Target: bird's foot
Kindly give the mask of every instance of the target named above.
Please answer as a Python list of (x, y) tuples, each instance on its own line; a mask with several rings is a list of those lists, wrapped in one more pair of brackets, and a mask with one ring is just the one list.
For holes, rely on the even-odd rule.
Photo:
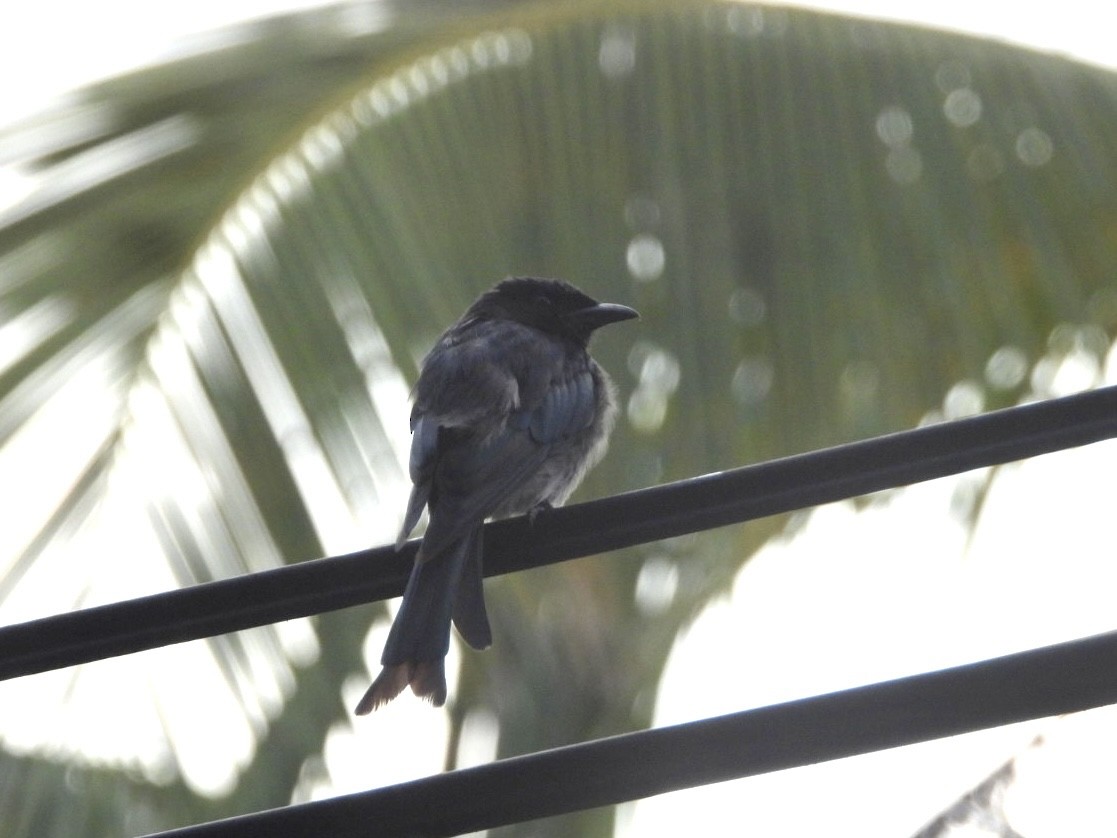
[(542, 501), (530, 509), (527, 514), (529, 519), (529, 524), (534, 524), (537, 517), (541, 512), (553, 509), (553, 505), (548, 501)]

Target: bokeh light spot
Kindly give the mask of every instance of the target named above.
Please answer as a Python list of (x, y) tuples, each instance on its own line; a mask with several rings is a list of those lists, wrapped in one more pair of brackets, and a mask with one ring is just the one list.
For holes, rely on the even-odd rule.
[(598, 59), (599, 66), (603, 74), (610, 78), (618, 78), (630, 75), (634, 71), (636, 60), (636, 45), (635, 34), (631, 29), (614, 26), (607, 28), (603, 35), (599, 50)]
[(654, 281), (661, 276), (665, 267), (665, 252), (662, 244), (657, 237), (647, 234), (636, 235), (630, 242), (626, 252), (626, 261), (629, 272), (637, 281), (644, 282)]
[(987, 382), (996, 389), (1005, 390), (1016, 388), (1022, 384), (1028, 372), (1027, 357), (1022, 350), (1014, 346), (1005, 346), (996, 350), (987, 361), (985, 368), (985, 377)]
[(678, 590), (679, 580), (679, 572), (676, 563), (666, 556), (655, 556), (646, 560), (640, 568), (635, 585), (635, 601), (640, 612), (646, 616), (658, 616), (667, 611), (674, 602)]
[(657, 348), (647, 353), (641, 366), (640, 379), (642, 385), (654, 388), (668, 394), (672, 394), (677, 390), (680, 379), (680, 366), (674, 355), (664, 350)]
[(883, 109), (876, 119), (876, 132), (880, 140), (887, 145), (894, 148), (906, 146), (912, 140), (914, 130), (912, 118), (908, 110), (894, 106)]
[(663, 393), (646, 388), (638, 388), (630, 395), (627, 406), (627, 415), (630, 425), (636, 430), (643, 433), (653, 433), (659, 430), (663, 425), (666, 417), (667, 407), (667, 399)]
[(1053, 155), (1053, 143), (1048, 134), (1035, 126), (1024, 130), (1018, 135), (1015, 146), (1016, 153), (1021, 162), (1030, 167), (1038, 167), (1048, 163)]
[(946, 96), (943, 107), (944, 113), (949, 121), (957, 127), (968, 127), (973, 125), (980, 119), (982, 111), (982, 103), (979, 95), (969, 88), (960, 88), (952, 91)]
[(742, 360), (735, 371), (730, 384), (730, 391), (734, 399), (742, 406), (754, 406), (763, 402), (770, 392), (774, 381), (775, 370), (770, 360), (762, 356), (751, 356)]
[(681, 376), (681, 366), (673, 353), (648, 341), (638, 341), (629, 352), (628, 367), (638, 378), (637, 386), (629, 398), (627, 412), (630, 423), (636, 430), (650, 434), (660, 429), (665, 421), (669, 400), (678, 388)]
[(943, 403), (943, 414), (949, 420), (957, 419), (981, 413), (985, 405), (985, 398), (983, 388), (977, 383), (970, 380), (964, 380), (955, 384), (948, 390)]

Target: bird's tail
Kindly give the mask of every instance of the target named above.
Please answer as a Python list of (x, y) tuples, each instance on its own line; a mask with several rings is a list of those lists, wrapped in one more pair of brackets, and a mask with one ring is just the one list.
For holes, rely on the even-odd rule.
[(468, 643), (475, 648), (484, 648), (491, 644), (491, 635), (483, 597), (481, 558), (481, 529), (479, 525), (464, 538), (452, 544), (438, 555), (425, 556), (421, 545), (404, 594), (402, 604), (389, 633), (381, 659), (383, 669), (357, 705), (355, 713), (364, 715), (393, 699), (408, 685), (417, 696), (429, 699), (437, 707), (445, 702), (447, 692), (444, 670), (444, 658), (448, 650), (451, 619)]
[(355, 709), (356, 715), (366, 715), (395, 698), (408, 684), (417, 696), (427, 698), (436, 707), (444, 705), (447, 694), (444, 669), (444, 660), (440, 658), (434, 661), (412, 662), (383, 666), (381, 672), (361, 699)]

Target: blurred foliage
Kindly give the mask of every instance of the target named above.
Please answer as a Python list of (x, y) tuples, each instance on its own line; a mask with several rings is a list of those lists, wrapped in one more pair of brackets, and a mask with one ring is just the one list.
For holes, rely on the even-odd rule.
[[(377, 387), (386, 375), (413, 381), (420, 355), (480, 290), (508, 273), (565, 276), (598, 298), (634, 304), (643, 321), (601, 336), (595, 354), (617, 379), (626, 409), (610, 453), (579, 494), (592, 497), (907, 427), (939, 408), (958, 381), (976, 408), (1014, 403), (1050, 340), (1101, 352), (1117, 321), (1117, 88), (1111, 74), (1004, 45), (928, 30), (781, 8), (707, 2), (493, 4), (400, 6), (382, 32), (352, 26), (364, 5), (333, 8), (242, 29), (231, 45), (84, 90), (71, 104), (0, 136), (0, 148), (41, 174), (39, 189), (0, 217), (0, 307), (7, 321), (51, 326), (0, 368), (0, 441), (10, 440), (96, 360), (116, 418), (76, 461), (25, 550), (9, 560), (0, 593), (11, 594), (39, 559), (94, 517), (114, 478), (154, 451), (178, 452), (180, 470), (144, 471), (148, 523), (182, 584), (321, 555), (345, 514), (390, 533), (402, 505), (401, 472)], [(769, 520), (490, 582), (495, 649), (467, 657), (450, 712), (456, 724), (481, 705), (499, 718), (501, 756), (647, 726), (662, 665), (676, 634), (781, 524)], [(64, 804), (97, 835), (126, 832), (130, 794), (145, 799), (145, 829), (283, 804), (346, 710), (338, 695), (343, 678), (363, 671), (359, 645), (378, 607), (322, 616), (314, 623), (321, 654), (296, 668), (278, 714), (257, 723), (258, 750), (230, 797), (194, 800), (180, 783), (160, 786), (81, 767), (53, 770), (34, 757), (11, 757), (2, 768), (42, 777), (22, 819), (0, 825), (0, 836), (42, 834), (37, 818)], [(226, 676), (246, 696), (256, 647), (238, 637), (215, 641)], [(530, 826), (530, 835), (609, 834), (612, 815), (597, 812)], [(149, 395), (155, 392), (167, 422), (143, 445)], [(81, 795), (61, 775), (119, 789)], [(97, 557), (73, 556), (73, 572), (96, 577)], [(182, 468), (197, 478), (187, 501)]]

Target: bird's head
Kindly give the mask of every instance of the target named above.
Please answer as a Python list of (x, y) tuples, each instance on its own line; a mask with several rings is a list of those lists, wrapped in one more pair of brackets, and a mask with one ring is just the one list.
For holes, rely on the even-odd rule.
[(638, 312), (624, 305), (598, 302), (569, 283), (560, 280), (522, 277), (505, 279), (483, 295), (474, 306), (479, 315), (513, 320), (550, 334), (571, 339), (585, 345), (594, 331), (604, 325), (638, 317)]

